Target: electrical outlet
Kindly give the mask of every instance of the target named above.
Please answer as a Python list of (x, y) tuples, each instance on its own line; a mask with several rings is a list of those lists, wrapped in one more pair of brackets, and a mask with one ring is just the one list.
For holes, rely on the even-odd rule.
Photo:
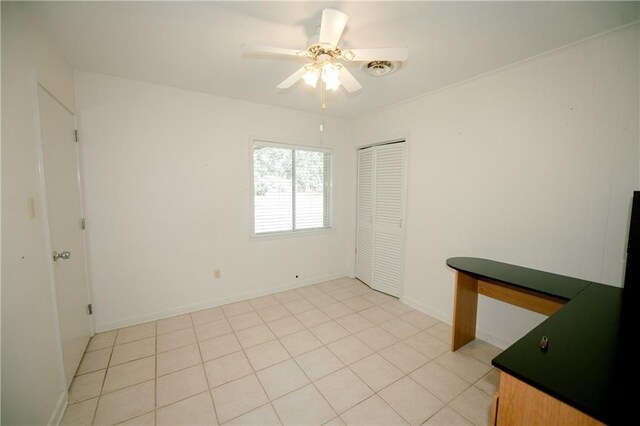
[(214, 272), (214, 279), (220, 279), (221, 277), (221, 270), (219, 269), (215, 269)]

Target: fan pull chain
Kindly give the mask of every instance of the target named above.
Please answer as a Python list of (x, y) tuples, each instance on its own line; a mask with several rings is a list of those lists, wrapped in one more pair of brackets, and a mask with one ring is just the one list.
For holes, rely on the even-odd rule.
[(326, 110), (326, 85), (323, 80), (322, 82), (321, 80), (321, 106), (323, 111)]

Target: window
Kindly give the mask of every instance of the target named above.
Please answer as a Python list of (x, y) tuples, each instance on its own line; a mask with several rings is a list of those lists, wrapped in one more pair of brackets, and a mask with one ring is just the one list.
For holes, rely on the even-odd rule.
[(254, 141), (253, 148), (253, 167), (254, 187), (253, 196), (254, 216), (254, 235), (326, 228), (330, 227), (329, 203), (330, 199), (331, 152), (317, 148), (305, 148)]

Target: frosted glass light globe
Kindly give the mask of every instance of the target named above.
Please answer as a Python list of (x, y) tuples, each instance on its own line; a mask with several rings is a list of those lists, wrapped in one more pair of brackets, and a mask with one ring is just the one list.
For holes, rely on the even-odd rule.
[(340, 71), (338, 66), (329, 62), (325, 62), (322, 67), (322, 79), (327, 85), (332, 84), (337, 81), (339, 85), (338, 79)]

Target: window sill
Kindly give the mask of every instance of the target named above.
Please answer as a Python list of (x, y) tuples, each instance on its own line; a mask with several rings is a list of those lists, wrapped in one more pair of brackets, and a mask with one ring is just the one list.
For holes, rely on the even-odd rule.
[(333, 232), (337, 229), (334, 227), (328, 227), (326, 228), (320, 228), (307, 230), (291, 231), (284, 231), (268, 233), (256, 234), (251, 234), (250, 239), (255, 241), (264, 240), (298, 237), (310, 236), (315, 235)]

